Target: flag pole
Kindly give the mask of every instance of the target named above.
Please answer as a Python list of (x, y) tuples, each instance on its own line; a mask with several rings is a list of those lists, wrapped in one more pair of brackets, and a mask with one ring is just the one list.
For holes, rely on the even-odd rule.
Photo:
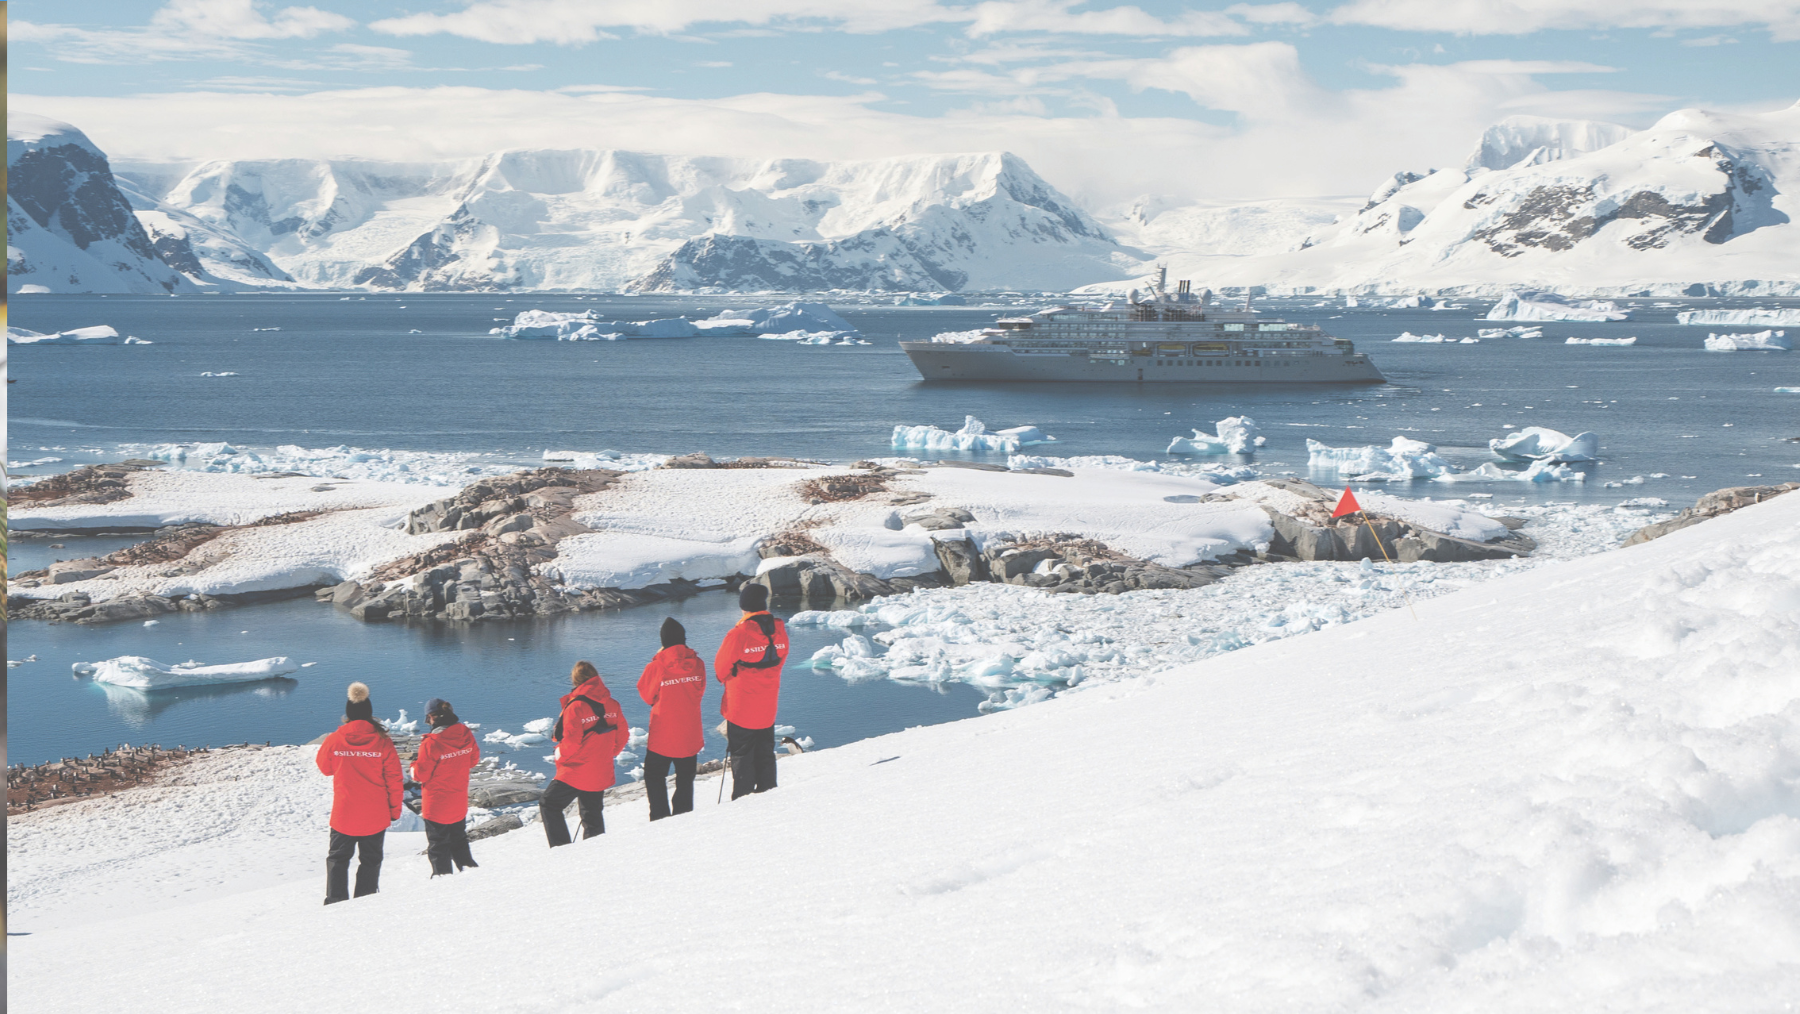
[[(1380, 538), (1373, 528), (1366, 509), (1360, 511), (1367, 527), (1375, 541), (1386, 562), (1393, 566), (1393, 561), (1387, 553), (1385, 547)], [(1418, 620), (1416, 611), (1410, 598), (1410, 594), (1403, 585), (1401, 589), (1413, 619)]]

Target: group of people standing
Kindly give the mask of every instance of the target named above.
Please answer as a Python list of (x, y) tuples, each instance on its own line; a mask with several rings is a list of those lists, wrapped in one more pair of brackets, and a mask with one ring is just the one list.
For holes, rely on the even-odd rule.
[[(398, 753), (384, 726), (374, 718), (368, 687), (359, 681), (348, 688), (344, 722), (320, 744), (316, 760), (320, 772), (334, 779), (325, 905), (350, 899), (350, 859), (358, 856), (354, 897), (377, 892), (386, 829), (403, 814), (405, 781)], [(782, 666), (789, 650), (785, 626), (768, 611), (768, 589), (747, 583), (738, 595), (743, 617), (725, 636), (714, 658), (714, 676), (723, 686), (721, 706), (733, 785), (732, 798), (776, 788), (775, 725)], [(573, 841), (564, 814), (571, 801), (577, 803), (583, 839), (604, 833), (603, 792), (615, 784), (615, 759), (630, 743), (630, 730), (620, 706), (591, 662), (578, 661), (571, 672), (572, 690), (561, 697), (553, 729), (555, 773), (540, 796), (540, 818), (551, 848)], [(705, 747), (701, 705), (707, 685), (704, 661), (686, 643), (686, 630), (670, 617), (661, 625), (661, 647), (638, 679), (638, 695), (651, 707), (644, 771), (651, 821), (691, 811), (698, 753)], [(411, 780), (419, 785), (433, 877), (476, 866), (465, 831), (470, 770), (480, 761), (480, 746), (447, 701), (434, 698), (426, 706), (427, 732), (410, 769)], [(666, 780), (672, 770), (676, 778), (672, 806)]]

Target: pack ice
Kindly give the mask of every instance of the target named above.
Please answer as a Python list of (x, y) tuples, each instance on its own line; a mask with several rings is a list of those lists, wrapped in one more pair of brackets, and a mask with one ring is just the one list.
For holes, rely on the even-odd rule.
[(1619, 309), (1613, 301), (1572, 299), (1553, 293), (1535, 290), (1510, 290), (1490, 310), (1484, 319), (1493, 320), (1555, 321), (1621, 321), (1629, 318), (1629, 312)]
[(894, 448), (908, 450), (1014, 452), (1027, 445), (1055, 442), (1055, 438), (1044, 434), (1035, 425), (1025, 425), (989, 432), (984, 423), (972, 415), (967, 415), (961, 428), (954, 432), (932, 425), (895, 425), (890, 443)]
[(1776, 330), (1765, 330), (1760, 332), (1748, 334), (1709, 334), (1703, 344), (1706, 351), (1790, 351), (1792, 346), (1784, 331)]
[(90, 676), (95, 682), (141, 690), (155, 690), (177, 687), (202, 686), (259, 681), (285, 676), (298, 670), (300, 666), (284, 656), (271, 657), (250, 662), (214, 665), (203, 665), (191, 662), (165, 665), (142, 656), (123, 656), (95, 663), (74, 663), (74, 673)]
[(680, 317), (640, 321), (603, 320), (596, 311), (561, 312), (532, 309), (517, 314), (512, 325), (491, 329), (488, 333), (510, 339), (551, 339), (562, 341), (617, 340), (621, 338), (680, 338), (700, 336), (767, 336), (803, 334), (804, 339), (821, 333), (837, 340), (852, 338), (860, 333), (825, 304), (794, 301), (777, 306), (750, 310), (727, 310), (713, 317), (696, 321)]

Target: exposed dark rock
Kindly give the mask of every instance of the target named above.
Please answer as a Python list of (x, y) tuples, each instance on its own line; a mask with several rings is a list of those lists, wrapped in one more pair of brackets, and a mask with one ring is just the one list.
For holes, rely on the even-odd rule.
[(1706, 494), (1698, 499), (1694, 505), (1680, 512), (1675, 518), (1643, 527), (1626, 539), (1624, 545), (1628, 546), (1646, 542), (1681, 529), (1800, 488), (1800, 483), (1791, 482), (1770, 486), (1750, 486), (1725, 488)]
[(50, 507), (80, 504), (101, 504), (117, 502), (132, 497), (128, 484), (129, 475), (145, 468), (164, 465), (161, 461), (148, 465), (134, 461), (129, 463), (99, 464), (84, 466), (65, 473), (48, 476), (27, 486), (15, 488), (8, 492), (8, 501), (15, 505), (29, 504), (33, 507)]

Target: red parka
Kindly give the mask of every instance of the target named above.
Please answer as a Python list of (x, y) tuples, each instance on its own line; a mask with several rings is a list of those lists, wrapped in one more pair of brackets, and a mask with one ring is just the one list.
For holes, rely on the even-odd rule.
[(781, 668), (789, 651), (784, 623), (765, 611), (748, 615), (727, 633), (715, 658), (715, 677), (725, 686), (720, 712), (729, 722), (744, 728), (757, 729), (774, 726), (778, 702)]
[(422, 786), (421, 816), (426, 820), (441, 823), (461, 823), (467, 816), (470, 769), (480, 760), (480, 750), (473, 734), (464, 724), (457, 722), (423, 738), (411, 770), (412, 779)]
[(327, 737), (317, 750), (316, 763), (321, 772), (334, 778), (330, 829), (352, 836), (367, 836), (384, 830), (401, 815), (403, 782), (399, 757), (391, 739), (370, 720), (348, 721)]
[[(602, 791), (615, 783), (615, 757), (628, 745), (630, 733), (620, 706), (597, 675), (586, 681), (560, 699), (562, 735), (555, 749), (556, 779), (573, 788), (585, 791)], [(598, 712), (585, 698), (600, 703)], [(609, 724), (611, 729), (600, 728)]]
[(663, 756), (674, 758), (696, 756), (705, 745), (700, 705), (706, 689), (705, 664), (694, 651), (683, 643), (662, 649), (646, 667), (638, 683), (639, 696), (651, 707), (647, 749)]

